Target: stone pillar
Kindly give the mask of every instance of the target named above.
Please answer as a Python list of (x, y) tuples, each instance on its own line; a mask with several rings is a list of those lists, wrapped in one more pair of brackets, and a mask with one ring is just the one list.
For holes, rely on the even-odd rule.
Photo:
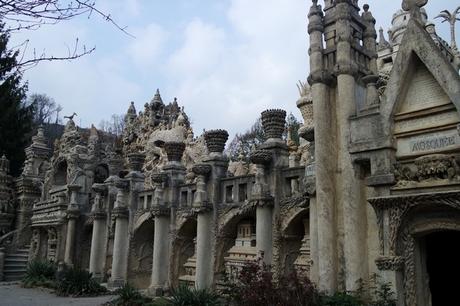
[(152, 174), (152, 181), (155, 185), (155, 192), (151, 211), (154, 218), (154, 232), (153, 255), (151, 282), (149, 289), (149, 293), (160, 297), (168, 287), (168, 280), (169, 266), (168, 262), (169, 258), (169, 238), (170, 216), (170, 209), (165, 204), (163, 193), (163, 184), (167, 179), (166, 175), (163, 173)]
[(129, 211), (127, 205), (127, 194), (129, 186), (128, 181), (120, 179), (114, 183), (118, 189), (117, 197), (114, 208), (112, 212), (112, 216), (115, 220), (115, 227), (113, 251), (112, 266), (112, 274), (109, 283), (109, 287), (114, 288), (120, 287), (126, 282), (127, 276), (127, 269), (129, 245), (129, 235), (128, 231), (129, 219)]
[(67, 225), (67, 231), (65, 249), (64, 257), (64, 261), (67, 265), (72, 266), (73, 264), (74, 249), (75, 245), (76, 229), (76, 225), (80, 212), (78, 201), (78, 192), (82, 187), (78, 185), (69, 185), (68, 189), (70, 193), (70, 202), (68, 206), (67, 215), (68, 222)]
[(102, 281), (104, 276), (105, 252), (106, 248), (107, 226), (107, 213), (103, 204), (105, 195), (107, 194), (107, 187), (102, 184), (94, 184), (93, 187), (95, 194), (94, 202), (91, 213), (94, 218), (90, 255), (89, 271), (97, 281)]
[[(311, 85), (314, 115), (315, 162), (316, 186), (317, 245), (318, 260), (317, 264), (318, 272), (318, 289), (325, 292), (332, 293), (337, 289), (337, 259), (335, 215), (335, 181), (334, 174), (336, 170), (336, 162), (335, 133), (336, 129), (334, 115), (335, 105), (330, 93), (331, 88), (327, 85), (331, 82), (331, 74), (324, 68), (323, 40), (324, 28), (323, 19), (324, 15), (320, 5), (314, 0), (308, 15), (309, 22), (308, 31), (310, 38), (310, 73), (308, 81)], [(332, 1), (326, 1), (326, 9), (332, 5)], [(329, 40), (325, 45), (331, 44), (333, 40)]]
[(256, 211), (256, 248), (258, 256), (260, 256), (266, 264), (271, 264), (272, 258), (272, 213), (273, 199), (270, 195), (269, 185), (268, 187), (265, 168), (272, 162), (272, 153), (266, 150), (257, 150), (251, 153), (250, 158), (251, 162), (256, 165), (255, 183), (252, 190), (251, 197), (251, 201), (255, 202), (257, 206)]
[(197, 164), (191, 169), (197, 176), (197, 188), (192, 206), (194, 211), (197, 213), (197, 227), (196, 250), (196, 256), (197, 260), (196, 265), (196, 274), (195, 287), (198, 289), (202, 289), (211, 288), (213, 279), (212, 260), (212, 238), (213, 224), (212, 207), (208, 201), (207, 197), (206, 178), (212, 171), (212, 167), (208, 164)]
[(352, 12), (360, 10), (351, 4), (342, 2), (336, 4), (336, 10), (341, 11), (341, 17), (336, 20), (337, 65), (337, 92), (336, 115), (337, 129), (338, 171), (336, 175), (337, 205), (342, 211), (344, 240), (343, 247), (345, 268), (345, 291), (355, 291), (359, 284), (356, 282), (360, 279), (366, 280), (367, 276), (366, 239), (367, 235), (366, 218), (366, 202), (361, 200), (361, 184), (359, 167), (354, 165), (349, 149), (350, 140), (350, 118), (357, 113), (357, 98), (356, 93), (357, 83), (355, 79), (358, 68), (358, 64), (355, 58), (351, 56), (351, 43), (356, 36), (352, 27)]

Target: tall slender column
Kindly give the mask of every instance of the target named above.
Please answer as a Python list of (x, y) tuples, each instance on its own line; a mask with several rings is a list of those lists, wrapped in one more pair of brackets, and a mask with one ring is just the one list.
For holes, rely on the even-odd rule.
[(210, 260), (212, 256), (212, 243), (211, 239), (212, 227), (212, 207), (209, 203), (207, 198), (206, 177), (212, 172), (212, 167), (207, 164), (197, 164), (192, 169), (197, 176), (197, 188), (192, 206), (197, 215), (197, 227), (196, 250), (197, 263), (196, 264), (196, 276), (195, 285), (197, 289), (204, 289), (212, 286), (212, 261)]
[(67, 211), (67, 220), (68, 218), (67, 229), (66, 242), (65, 246), (64, 261), (67, 265), (73, 265), (74, 247), (75, 243), (76, 229), (76, 225), (80, 212), (77, 197), (78, 199), (78, 192), (82, 187), (78, 185), (69, 185), (68, 189), (70, 193), (70, 202)]
[(94, 184), (93, 189), (95, 192), (95, 198), (91, 213), (93, 217), (93, 228), (91, 245), (89, 269), (90, 272), (97, 281), (102, 281), (104, 273), (104, 268), (106, 244), (107, 227), (106, 218), (108, 217), (103, 204), (104, 200), (103, 198), (107, 191), (107, 187), (102, 184)]
[[(334, 174), (337, 155), (335, 145), (335, 133), (336, 129), (334, 117), (334, 103), (330, 93), (331, 89), (328, 85), (331, 78), (330, 74), (324, 65), (325, 61), (323, 36), (324, 32), (323, 20), (324, 16), (322, 9), (317, 0), (313, 0), (308, 16), (309, 20), (308, 31), (310, 35), (310, 70), (309, 81), (311, 88), (313, 101), (314, 117), (315, 161), (316, 187), (316, 210), (317, 222), (318, 286), (319, 290), (331, 293), (337, 289), (337, 266), (335, 212), (335, 181)], [(332, 47), (333, 40), (326, 40), (326, 47)], [(327, 1), (325, 9), (332, 7), (333, 1)]]
[(166, 181), (167, 177), (164, 173), (160, 173), (152, 175), (152, 181), (155, 185), (155, 190), (153, 204), (151, 211), (154, 218), (154, 232), (153, 255), (153, 259), (151, 279), (151, 283), (149, 289), (150, 293), (156, 296), (161, 296), (168, 287), (168, 278), (169, 242), (170, 212), (170, 208), (166, 206), (163, 195), (163, 183)]
[(115, 206), (112, 212), (112, 215), (115, 219), (115, 227), (112, 264), (112, 273), (109, 285), (110, 287), (114, 288), (122, 286), (126, 282), (127, 274), (128, 250), (129, 237), (128, 233), (129, 217), (129, 211), (126, 204), (127, 202), (127, 193), (129, 185), (128, 181), (119, 179), (115, 184), (118, 190)]
[(272, 214), (273, 198), (270, 196), (269, 189), (267, 182), (265, 167), (269, 165), (272, 160), (272, 153), (266, 150), (258, 150), (251, 153), (250, 159), (252, 163), (256, 165), (255, 183), (253, 186), (251, 197), (251, 201), (255, 202), (257, 206), (256, 211), (256, 248), (258, 256), (260, 256), (266, 264), (271, 264), (272, 258)]

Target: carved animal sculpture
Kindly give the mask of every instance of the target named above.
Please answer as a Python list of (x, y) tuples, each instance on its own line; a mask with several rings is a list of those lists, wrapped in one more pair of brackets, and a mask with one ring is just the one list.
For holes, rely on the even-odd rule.
[(74, 117), (78, 115), (74, 112), (73, 113), (73, 114), (69, 116), (64, 116), (64, 118), (66, 118), (70, 120), (73, 120)]

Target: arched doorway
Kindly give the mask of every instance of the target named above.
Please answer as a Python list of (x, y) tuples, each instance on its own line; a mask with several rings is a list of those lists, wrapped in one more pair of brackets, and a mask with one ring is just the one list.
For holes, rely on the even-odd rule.
[(173, 249), (174, 253), (172, 257), (174, 261), (173, 267), (173, 285), (176, 286), (181, 283), (191, 286), (193, 286), (195, 282), (196, 264), (196, 246), (197, 224), (197, 219), (193, 216), (188, 216), (179, 227), (176, 238), (174, 242)]
[(145, 214), (138, 219), (139, 225), (135, 225), (133, 237), (131, 241), (129, 258), (128, 279), (135, 287), (142, 289), (149, 288), (151, 277), (152, 272), (153, 252), (154, 228), (155, 224), (153, 218), (151, 218), (149, 214)]
[(422, 267), (423, 274), (425, 281), (428, 285), (431, 298), (431, 306), (449, 305), (458, 300), (458, 293), (457, 291), (460, 287), (460, 281), (457, 276), (460, 275), (460, 263), (459, 259), (460, 249), (460, 231), (437, 231), (420, 238), (421, 258), (425, 267)]

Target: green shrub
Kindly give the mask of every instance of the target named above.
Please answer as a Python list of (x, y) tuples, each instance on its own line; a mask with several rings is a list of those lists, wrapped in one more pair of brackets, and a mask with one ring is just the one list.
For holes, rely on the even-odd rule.
[(73, 296), (92, 296), (100, 294), (106, 292), (106, 288), (102, 287), (99, 283), (92, 278), (92, 274), (87, 271), (80, 268), (67, 268), (63, 273), (62, 278), (59, 282), (56, 287), (56, 291), (57, 295), (64, 296), (72, 295)]
[(221, 305), (220, 298), (218, 294), (209, 290), (201, 290), (189, 287), (183, 284), (177, 288), (172, 290), (171, 298), (166, 301), (168, 301), (167, 305), (176, 306), (216, 306)]
[(365, 305), (359, 298), (347, 293), (342, 292), (338, 292), (331, 296), (322, 296), (320, 305), (325, 306), (363, 306)]
[(396, 303), (395, 294), (391, 289), (391, 287), (389, 283), (378, 283), (377, 287), (374, 290), (374, 301), (369, 305), (372, 306), (396, 306)]
[(117, 290), (116, 293), (118, 297), (112, 301), (108, 303), (108, 305), (121, 306), (145, 306), (154, 305), (151, 299), (144, 296), (135, 288), (128, 283), (126, 283), (123, 287)]
[(54, 279), (56, 271), (56, 267), (54, 263), (48, 261), (34, 260), (28, 264), (27, 269), (25, 275), (22, 280), (23, 286), (26, 287), (37, 287), (39, 286), (51, 288), (54, 286)]

